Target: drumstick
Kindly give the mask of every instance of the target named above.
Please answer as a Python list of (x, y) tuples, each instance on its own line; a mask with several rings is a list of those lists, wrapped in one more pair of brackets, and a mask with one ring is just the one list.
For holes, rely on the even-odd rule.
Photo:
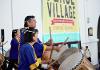
[(56, 60), (49, 64), (49, 66), (53, 65), (55, 62), (59, 61), (59, 59)]
[(60, 47), (60, 48), (64, 46), (64, 44), (68, 41), (69, 37), (67, 37)]
[[(60, 47), (61, 48), (65, 43), (66, 42), (67, 42), (69, 38), (68, 36)], [(55, 62), (59, 60), (58, 58), (57, 60), (56, 60), (49, 64), (50, 65), (54, 64)]]
[(51, 33), (51, 27), (49, 27), (50, 33), (50, 46), (52, 49), (51, 50), (50, 59), (51, 59), (53, 51), (53, 44), (52, 39), (53, 41)]

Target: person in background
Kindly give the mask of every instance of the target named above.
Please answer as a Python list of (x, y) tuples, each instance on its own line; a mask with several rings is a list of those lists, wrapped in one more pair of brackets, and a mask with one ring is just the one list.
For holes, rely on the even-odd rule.
[(88, 48), (88, 46), (86, 46), (86, 48), (84, 52), (85, 55), (87, 59), (91, 62), (91, 56), (90, 52)]
[(12, 36), (11, 45), (9, 57), (9, 64), (7, 70), (12, 70), (13, 68), (17, 69), (17, 66), (16, 66), (18, 63), (18, 50), (20, 39), (20, 31), (18, 29), (14, 29), (13, 31), (12, 29)]
[(37, 39), (38, 35), (37, 30), (34, 29), (34, 31), (27, 30), (24, 35), (24, 40), (25, 44), (22, 45), (19, 50), (19, 63), (18, 70), (37, 70), (38, 65), (39, 67), (39, 62), (38, 62), (37, 58), (33, 44), (34, 45), (36, 41), (37, 43)]

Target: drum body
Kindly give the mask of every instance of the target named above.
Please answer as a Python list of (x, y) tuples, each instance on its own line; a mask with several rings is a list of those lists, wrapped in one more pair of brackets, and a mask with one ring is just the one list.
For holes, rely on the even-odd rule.
[(77, 48), (72, 48), (66, 49), (62, 47), (60, 52), (58, 54), (58, 63), (61, 64), (62, 64), (63, 61), (69, 57), (76, 53), (76, 54), (79, 53), (81, 54), (81, 59), (82, 57), (82, 55), (79, 49)]
[[(57, 58), (54, 63), (53, 62), (51, 63), (55, 69), (55, 70), (58, 70), (58, 69), (60, 70), (59, 68), (61, 68), (61, 70), (65, 70), (65, 68), (67, 65), (70, 65), (67, 67), (68, 69), (66, 69), (66, 70), (68, 70), (68, 69), (70, 70), (70, 68), (73, 68), (74, 67), (74, 65), (77, 65), (79, 61), (81, 61), (82, 58), (82, 55), (80, 51), (78, 48), (66, 48), (65, 46), (61, 48), (61, 51), (57, 54)], [(75, 62), (75, 58), (76, 60), (78, 59), (78, 61)], [(63, 64), (65, 65), (65, 67), (63, 67)], [(71, 64), (73, 64), (72, 67), (71, 67)], [(79, 57), (76, 59), (77, 56)], [(68, 61), (66, 62), (66, 61)], [(72, 61), (74, 61), (72, 62)], [(73, 63), (74, 62), (74, 64)], [(53, 64), (52, 63), (53, 63)], [(56, 67), (55, 66), (56, 66)], [(62, 67), (63, 67), (63, 68)], [(69, 68), (68, 68), (69, 67)]]
[[(67, 51), (66, 55), (67, 54), (66, 58), (64, 58), (66, 59), (61, 62), (62, 58), (60, 61), (61, 65), (60, 63), (60, 66), (58, 70), (70, 70), (74, 69), (77, 65), (79, 65), (82, 59), (82, 55), (80, 51), (76, 48), (72, 48), (68, 50), (65, 51)], [(64, 54), (65, 54), (65, 53), (64, 52)], [(62, 57), (63, 59), (63, 56)], [(64, 55), (64, 57), (65, 57), (65, 56)]]
[(77, 48), (69, 48), (71, 49), (67, 49), (61, 53), (60, 54), (58, 59), (60, 59), (58, 61), (60, 65), (58, 69), (59, 70), (96, 70), (92, 67), (94, 66), (82, 55), (81, 51)]
[(86, 57), (84, 57), (81, 63), (81, 64), (78, 65), (75, 70), (96, 70), (94, 67)]

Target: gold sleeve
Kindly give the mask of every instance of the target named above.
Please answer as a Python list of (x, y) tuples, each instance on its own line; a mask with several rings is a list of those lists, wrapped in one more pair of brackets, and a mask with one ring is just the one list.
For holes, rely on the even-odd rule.
[(37, 61), (35, 64), (31, 64), (30, 66), (30, 70), (33, 70), (39, 66), (39, 63)]
[(48, 45), (43, 44), (43, 51), (45, 51), (47, 46)]
[(40, 65), (42, 62), (41, 58), (37, 58), (37, 61)]

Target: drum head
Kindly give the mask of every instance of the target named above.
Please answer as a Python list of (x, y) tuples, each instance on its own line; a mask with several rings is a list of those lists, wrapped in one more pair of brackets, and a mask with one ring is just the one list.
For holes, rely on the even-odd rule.
[(62, 62), (70, 56), (75, 53), (79, 52), (81, 51), (77, 48), (70, 48), (68, 49), (64, 49), (59, 52), (58, 57), (58, 63), (61, 64), (62, 64)]
[[(65, 51), (64, 53), (62, 53), (62, 58), (63, 58), (63, 60), (61, 59), (60, 63), (61, 62), (60, 66), (58, 70), (72, 70), (72, 68), (75, 68), (77, 64), (77, 65), (80, 64), (81, 60), (82, 60), (82, 57), (83, 57), (80, 51), (79, 51), (79, 49), (76, 48), (71, 48), (71, 49)], [(63, 55), (66, 53), (66, 56), (64, 56), (64, 58), (63, 58)], [(61, 58), (61, 55), (60, 58)], [(65, 57), (66, 57), (66, 58)], [(65, 60), (64, 60), (65, 59)]]

